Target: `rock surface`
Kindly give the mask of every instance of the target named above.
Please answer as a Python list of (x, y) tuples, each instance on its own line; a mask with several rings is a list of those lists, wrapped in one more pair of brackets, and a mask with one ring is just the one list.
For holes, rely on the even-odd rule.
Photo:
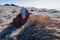
[[(60, 13), (58, 12), (58, 13), (53, 13), (53, 12), (47, 10), (48, 12), (46, 12), (46, 10), (44, 9), (45, 11), (42, 11), (43, 9), (33, 8), (33, 7), (32, 8), (27, 8), (31, 14), (32, 13), (31, 17), (32, 15), (41, 14), (42, 15), (42, 17), (41, 16), (40, 17), (38, 17), (39, 19), (38, 20), (36, 16), (34, 21), (34, 16), (32, 17), (32, 21), (28, 21), (26, 24), (21, 27), (18, 28), (17, 27), (13, 26), (10, 24), (13, 20), (20, 12), (21, 11), (21, 7), (16, 7), (16, 6), (3, 6), (3, 5), (0, 5), (0, 37), (1, 37), (1, 34), (5, 30), (7, 29), (8, 31), (6, 31), (7, 32), (9, 31), (10, 32), (11, 33), (6, 35), (4, 38), (1, 39), (1, 38), (0, 38), (0, 40), (60, 40)], [(47, 19), (45, 18), (45, 21), (43, 17), (51, 17), (51, 19), (53, 19), (52, 22), (56, 22), (54, 24), (51, 24), (51, 25), (46, 25), (46, 26), (44, 24), (46, 24), (46, 23), (48, 24), (46, 21), (49, 20), (50, 23), (50, 19), (49, 18)], [(38, 23), (38, 21), (41, 19), (42, 20), (43, 24), (38, 24), (41, 23), (41, 22)], [(10, 26), (12, 26), (11, 29)], [(37, 21), (37, 23), (35, 21)], [(25, 27), (27, 27), (25, 28)], [(43, 20), (42, 19), (43, 19)], [(46, 23), (45, 22), (46, 22)], [(10, 29), (10, 30), (9, 30)], [(10, 32), (11, 31), (11, 32)]]

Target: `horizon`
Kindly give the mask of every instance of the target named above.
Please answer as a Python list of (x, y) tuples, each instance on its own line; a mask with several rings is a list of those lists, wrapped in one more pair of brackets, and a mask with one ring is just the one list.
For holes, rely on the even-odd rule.
[(30, 7), (41, 8), (54, 9), (60, 9), (60, 5), (58, 4), (60, 4), (60, 0), (0, 0), (0, 5), (9, 4), (14, 4), (20, 6), (26, 7)]

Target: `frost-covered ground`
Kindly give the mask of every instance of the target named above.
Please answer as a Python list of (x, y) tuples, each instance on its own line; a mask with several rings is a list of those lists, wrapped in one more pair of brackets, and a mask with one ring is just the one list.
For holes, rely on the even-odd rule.
[[(13, 18), (15, 18), (20, 13), (21, 10), (21, 7), (19, 7), (17, 6), (17, 7), (16, 6), (3, 6), (3, 5), (0, 5), (0, 33), (5, 30), (7, 29), (8, 31), (5, 32), (9, 32), (10, 31), (11, 33), (7, 35), (6, 36), (3, 40), (5, 39), (5, 40), (9, 40), (10, 39), (10, 40), (17, 40), (15, 36), (17, 36), (18, 37), (18, 39), (21, 38), (20, 40), (22, 40), (23, 39), (23, 40), (26, 40), (26, 38), (24, 39), (25, 36), (28, 34), (25, 31), (24, 34), (23, 34), (23, 32), (21, 34), (20, 31), (22, 31), (21, 28), (14, 27), (13, 25), (10, 24), (13, 21)], [(53, 10), (51, 11), (51, 9), (39, 9), (39, 8), (33, 8), (32, 6), (31, 8), (27, 8), (31, 14), (32, 13), (32, 14), (40, 14), (46, 16), (56, 17), (57, 19), (54, 20), (60, 20), (59, 18), (60, 18), (60, 11)], [(42, 37), (43, 35), (42, 33), (45, 33), (45, 36), (47, 31), (47, 30), (43, 30), (43, 32), (41, 32), (41, 30), (40, 31), (38, 31), (39, 33), (37, 35), (34, 34), (34, 35), (33, 34), (31, 38), (35, 35), (35, 37), (33, 39), (30, 39), (30, 40), (40, 40), (39, 38), (41, 38), (41, 40), (46, 40), (46, 39), (44, 39), (44, 37)], [(59, 28), (54, 28), (54, 30), (57, 30), (57, 32), (54, 31), (52, 30), (51, 29), (52, 33), (54, 32), (55, 35), (57, 35), (57, 37), (56, 36), (54, 40), (57, 38), (57, 40), (60, 40), (60, 29)], [(37, 25), (32, 26), (33, 28), (30, 28), (31, 30), (30, 32), (32, 32), (33, 28), (34, 28), (34, 26), (36, 26), (36, 29), (38, 29), (39, 26), (41, 27), (41, 25), (37, 26)], [(19, 34), (20, 33), (21, 36), (17, 36), (17, 34)], [(47, 40), (53, 40), (50, 38), (50, 39), (47, 39)], [(39, 37), (38, 35), (41, 35), (41, 37)], [(12, 27), (10, 28), (10, 26)], [(50, 29), (49, 27), (48, 29)], [(25, 35), (24, 37), (23, 35)], [(37, 38), (36, 36), (38, 36)], [(36, 39), (34, 39), (36, 37)], [(2, 40), (1, 38), (0, 40)], [(30, 34), (31, 35), (32, 33)], [(27, 30), (29, 30), (27, 29)], [(57, 33), (57, 32), (59, 32)], [(1, 34), (0, 35), (1, 36)], [(8, 35), (10, 35), (8, 36)], [(48, 37), (50, 37), (48, 36)], [(13, 38), (15, 38), (13, 39)], [(23, 27), (23, 26), (22, 26)], [(42, 28), (41, 29), (42, 29)], [(52, 29), (52, 28), (51, 28)], [(10, 29), (10, 30), (9, 30)], [(34, 29), (35, 30), (35, 29)], [(35, 32), (34, 32), (35, 33)], [(41, 32), (41, 33), (40, 32)], [(56, 34), (55, 33), (56, 33)], [(25, 34), (26, 34), (26, 35)], [(42, 34), (42, 35), (41, 34)]]

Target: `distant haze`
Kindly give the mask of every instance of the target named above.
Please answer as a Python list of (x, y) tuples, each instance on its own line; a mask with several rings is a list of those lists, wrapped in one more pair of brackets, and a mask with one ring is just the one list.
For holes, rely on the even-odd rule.
[(7, 4), (15, 4), (21, 6), (27, 7), (31, 7), (42, 8), (46, 8), (51, 9), (49, 8), (58, 9), (60, 8), (60, 0), (0, 0), (0, 5)]

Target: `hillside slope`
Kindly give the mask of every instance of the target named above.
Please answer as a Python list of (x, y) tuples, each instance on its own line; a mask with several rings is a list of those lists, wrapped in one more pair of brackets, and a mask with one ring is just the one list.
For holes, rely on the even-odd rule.
[[(22, 28), (21, 28), (22, 31), (20, 31), (19, 35), (18, 35), (18, 40), (60, 40), (60, 31), (59, 31), (60, 30), (60, 18), (58, 18), (58, 19), (56, 17), (44, 16), (44, 15), (32, 15), (29, 19), (27, 23), (24, 26), (22, 26)], [(56, 20), (57, 19), (57, 20)]]
[[(44, 11), (40, 12), (42, 9), (37, 9), (37, 8), (27, 8), (31, 14), (32, 13), (32, 15), (30, 17), (28, 21), (26, 24), (18, 28), (14, 26), (11, 26), (11, 24), (10, 24), (17, 15), (20, 13), (21, 10), (21, 7), (15, 7), (15, 6), (0, 6), (0, 37), (2, 33), (4, 33), (3, 31), (4, 31), (4, 29), (8, 30), (8, 31), (5, 31), (8, 32), (9, 31), (9, 32), (12, 32), (10, 34), (6, 34), (5, 38), (3, 38), (3, 40), (7, 39), (6, 40), (9, 40), (10, 39), (10, 40), (60, 40), (60, 13), (49, 13), (49, 12), (43, 12)], [(10, 30), (8, 30), (10, 28)], [(11, 26), (11, 27), (10, 26)], [(4, 36), (3, 36), (4, 37)], [(1, 40), (1, 39), (0, 40)]]

